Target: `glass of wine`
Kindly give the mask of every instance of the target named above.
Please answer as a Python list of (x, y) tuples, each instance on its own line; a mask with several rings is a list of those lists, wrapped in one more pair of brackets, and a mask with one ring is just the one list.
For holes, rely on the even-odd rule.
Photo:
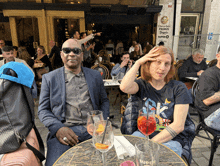
[(149, 135), (151, 135), (156, 129), (155, 110), (154, 112), (154, 110), (150, 110), (144, 107), (140, 110), (139, 111), (139, 116), (137, 122), (138, 127), (139, 131), (145, 135), (148, 143), (149, 140)]
[[(95, 123), (95, 126), (93, 134), (93, 139), (92, 137), (93, 143), (96, 149), (100, 151), (102, 154), (103, 166), (106, 166), (105, 154), (108, 150), (112, 148), (114, 141), (114, 134), (113, 134), (111, 122), (108, 120), (103, 120)], [(106, 124), (107, 122), (107, 126)]]
[(87, 114), (87, 131), (91, 136), (93, 135), (94, 127), (94, 123), (101, 120), (104, 120), (103, 116), (103, 112), (98, 110), (91, 110), (93, 111), (89, 111)]

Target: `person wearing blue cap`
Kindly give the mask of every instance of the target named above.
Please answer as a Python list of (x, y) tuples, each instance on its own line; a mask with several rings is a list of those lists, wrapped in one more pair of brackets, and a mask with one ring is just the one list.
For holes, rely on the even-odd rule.
[(44, 74), (42, 77), (41, 93), (40, 94), (38, 112), (38, 116), (42, 123), (50, 130), (47, 139), (47, 153), (46, 166), (50, 166), (67, 150), (78, 143), (93, 137), (87, 132), (86, 126), (87, 120), (87, 113), (91, 110), (99, 110), (103, 112), (104, 120), (109, 116), (109, 100), (106, 93), (102, 77), (98, 71), (81, 66), (83, 58), (83, 54), (81, 48), (81, 44), (75, 39), (69, 39), (64, 42), (62, 47), (61, 56), (64, 66), (48, 73)]

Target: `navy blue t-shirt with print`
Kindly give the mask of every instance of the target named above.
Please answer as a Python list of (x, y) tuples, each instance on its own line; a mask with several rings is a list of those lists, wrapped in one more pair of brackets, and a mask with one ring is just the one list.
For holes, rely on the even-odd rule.
[[(156, 110), (157, 103), (160, 102), (161, 106), (160, 107), (160, 112), (159, 116), (163, 119), (169, 120), (171, 124), (173, 122), (174, 106), (177, 104), (190, 104), (192, 101), (192, 97), (184, 83), (174, 80), (169, 81), (162, 89), (158, 90), (157, 90), (149, 83), (141, 79), (139, 79), (135, 81), (139, 85), (139, 90), (136, 95), (137, 96), (142, 100), (146, 97), (147, 98), (146, 102), (149, 101), (149, 109), (154, 110)], [(173, 140), (177, 141), (182, 145), (183, 149), (183, 154), (187, 155), (187, 159), (191, 154), (191, 145), (193, 140), (195, 136), (195, 126), (188, 113), (185, 123), (184, 131), (183, 131), (176, 136)], [(157, 134), (158, 134), (158, 130), (157, 132), (155, 132), (150, 136), (151, 138)]]
[(141, 79), (140, 79), (135, 82), (139, 85), (139, 90), (136, 95), (140, 97), (142, 99), (147, 97), (146, 104), (149, 100), (149, 108), (150, 110), (154, 110), (158, 109), (156, 107), (158, 102), (161, 104), (160, 109), (160, 116), (165, 119), (169, 119), (169, 120), (173, 121), (173, 117), (174, 107), (177, 104), (190, 104), (192, 100), (191, 95), (185, 85), (185, 84), (179, 81), (172, 80), (167, 83), (162, 89), (158, 90), (155, 89), (150, 83), (146, 82)]

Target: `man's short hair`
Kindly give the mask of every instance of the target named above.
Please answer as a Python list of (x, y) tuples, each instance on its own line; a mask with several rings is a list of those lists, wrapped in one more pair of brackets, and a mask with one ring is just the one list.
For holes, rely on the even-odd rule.
[(220, 51), (220, 47), (219, 45), (218, 52), (219, 54)]
[(122, 58), (124, 55), (129, 54), (129, 58), (130, 56), (130, 55), (128, 51), (124, 51), (123, 54), (122, 53), (120, 57)]
[(204, 55), (204, 51), (201, 49), (197, 49), (193, 51), (193, 55), (200, 54), (200, 55)]
[(7, 52), (14, 51), (14, 50), (13, 46), (5, 46), (3, 47), (2, 48), (2, 52)]

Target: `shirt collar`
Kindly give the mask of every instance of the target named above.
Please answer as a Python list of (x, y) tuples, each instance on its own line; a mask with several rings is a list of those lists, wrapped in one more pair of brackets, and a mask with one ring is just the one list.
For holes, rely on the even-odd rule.
[(71, 71), (64, 68), (65, 72), (65, 77), (66, 81), (70, 81), (73, 77), (83, 77), (84, 75), (83, 71), (81, 69), (80, 73), (76, 74), (75, 74)]

